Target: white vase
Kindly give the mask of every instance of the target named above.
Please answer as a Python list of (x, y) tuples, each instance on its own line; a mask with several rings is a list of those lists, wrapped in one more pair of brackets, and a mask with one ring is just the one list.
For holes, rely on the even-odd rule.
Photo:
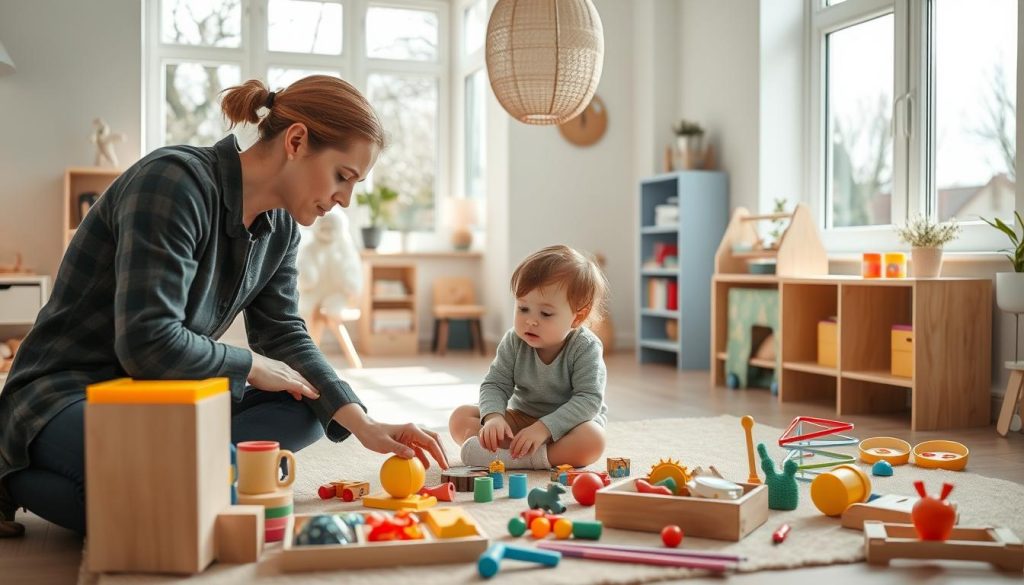
[(1024, 273), (1012, 272), (1001, 272), (996, 274), (996, 297), (997, 305), (1002, 311), (1010, 313), (1024, 313)]
[(942, 248), (936, 247), (913, 247), (911, 253), (912, 269), (913, 277), (918, 278), (937, 278), (941, 272), (943, 257), (943, 252)]

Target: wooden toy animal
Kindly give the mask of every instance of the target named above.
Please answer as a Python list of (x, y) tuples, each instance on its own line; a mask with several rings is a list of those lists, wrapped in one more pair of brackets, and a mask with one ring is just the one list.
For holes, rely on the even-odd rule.
[(528, 504), (531, 509), (542, 508), (550, 513), (557, 514), (561, 514), (565, 512), (566, 508), (560, 501), (560, 496), (566, 493), (566, 487), (558, 483), (551, 483), (545, 488), (535, 488), (531, 490), (528, 496)]

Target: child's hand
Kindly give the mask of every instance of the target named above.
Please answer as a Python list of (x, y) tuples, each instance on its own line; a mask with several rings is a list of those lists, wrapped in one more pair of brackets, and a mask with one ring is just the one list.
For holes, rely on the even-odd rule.
[(501, 414), (489, 414), (485, 422), (479, 433), (479, 439), (482, 446), (489, 451), (494, 452), (500, 447), (500, 444), (505, 438), (512, 439), (513, 435), (511, 428)]
[(526, 457), (532, 455), (537, 448), (545, 443), (551, 436), (549, 429), (542, 422), (538, 421), (522, 430), (514, 437), (510, 446), (510, 453), (513, 458), (517, 458)]

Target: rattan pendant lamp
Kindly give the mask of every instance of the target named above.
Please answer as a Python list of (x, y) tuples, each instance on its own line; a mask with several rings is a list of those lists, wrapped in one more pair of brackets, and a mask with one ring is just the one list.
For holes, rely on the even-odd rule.
[(526, 124), (547, 125), (561, 124), (581, 113), (591, 101), (601, 76), (604, 50), (603, 29), (599, 15), (591, 0), (498, 0), (489, 19), (486, 40), (486, 61), (491, 87), (503, 108), (514, 118)]

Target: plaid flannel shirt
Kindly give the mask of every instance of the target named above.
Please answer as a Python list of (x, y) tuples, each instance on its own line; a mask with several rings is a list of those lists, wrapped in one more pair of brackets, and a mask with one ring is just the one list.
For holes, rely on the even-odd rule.
[(305, 377), (321, 394), (320, 399), (308, 402), (331, 440), (342, 441), (350, 433), (331, 418), (342, 405), (361, 402), (348, 384), (340, 379), (311, 340), (297, 306), (296, 255), (300, 237), (296, 222), (283, 209), (261, 213), (247, 230), (242, 221), (242, 168), (235, 138), (230, 135), (212, 147), (168, 147), (154, 151), (115, 180), (82, 221), (60, 265), (51, 296), (20, 348), (0, 397), (0, 478), (29, 465), (28, 446), (41, 429), (64, 408), (83, 399), (86, 384), (127, 376), (139, 379), (198, 379), (227, 376), (235, 400), (251, 389), (245, 385), (252, 358), (248, 350), (216, 342), (243, 309), (250, 346), (255, 352), (285, 362)]

